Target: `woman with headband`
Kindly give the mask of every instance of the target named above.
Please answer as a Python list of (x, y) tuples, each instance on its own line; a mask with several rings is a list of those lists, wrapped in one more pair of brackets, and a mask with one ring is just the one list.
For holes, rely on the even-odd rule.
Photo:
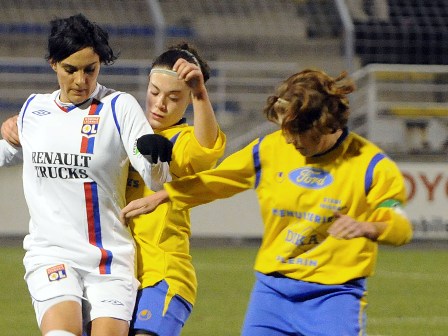
[[(184, 43), (170, 48), (155, 59), (151, 68), (146, 99), (146, 113), (150, 124), (155, 132), (171, 140), (174, 145), (170, 171), (173, 179), (189, 175), (214, 167), (220, 157), (224, 154), (226, 139), (224, 134), (218, 126), (205, 84), (210, 75), (210, 68), (190, 45)], [(179, 211), (172, 208), (170, 204), (165, 204), (152, 213), (131, 219), (128, 223), (136, 242), (137, 277), (141, 284), (137, 297), (137, 302), (131, 326), (131, 335), (145, 335), (174, 336), (179, 335), (184, 324), (190, 314), (196, 298), (197, 282), (190, 252), (190, 210)], [(131, 171), (128, 179), (127, 202), (154, 193), (146, 187), (138, 173)], [(193, 108), (193, 126), (188, 125), (184, 116), (190, 103)]]

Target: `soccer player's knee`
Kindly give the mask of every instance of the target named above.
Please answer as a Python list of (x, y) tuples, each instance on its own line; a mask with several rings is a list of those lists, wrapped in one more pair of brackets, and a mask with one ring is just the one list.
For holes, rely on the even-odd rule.
[(44, 336), (77, 336), (77, 335), (67, 331), (61, 330), (52, 330), (45, 334)]

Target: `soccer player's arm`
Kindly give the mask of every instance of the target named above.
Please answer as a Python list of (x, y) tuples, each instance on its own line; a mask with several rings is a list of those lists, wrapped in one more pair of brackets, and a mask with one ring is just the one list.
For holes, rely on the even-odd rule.
[(0, 166), (11, 166), (21, 164), (23, 161), (23, 156), (20, 142), (19, 138), (17, 120), (18, 122), (18, 116), (12, 116), (2, 123), (1, 129), (1, 133), (3, 140), (0, 140)]
[(406, 204), (406, 194), (404, 178), (396, 164), (387, 157), (379, 162), (375, 169), (371, 188), (368, 192), (367, 199), (373, 210), (367, 221), (374, 224), (378, 223), (379, 235), (375, 240), (382, 244), (399, 246), (408, 243), (412, 238), (413, 231), (411, 222), (406, 215), (404, 208)]
[(208, 170), (192, 175), (164, 184), (164, 190), (159, 191), (151, 195), (132, 201), (122, 209), (120, 216), (123, 222), (127, 219), (154, 211), (158, 205), (171, 201), (173, 209), (180, 210), (184, 210), (220, 199), (230, 197), (238, 193), (254, 187), (255, 183), (255, 167), (252, 155), (253, 147), (258, 141), (257, 139), (250, 145), (226, 158), (219, 166), (214, 169)]
[(255, 168), (252, 154), (254, 145), (259, 141), (255, 141), (239, 151), (229, 156), (220, 164), (214, 169), (208, 170), (165, 184), (164, 188), (173, 204), (173, 209), (184, 210), (220, 199), (227, 198), (244, 191), (253, 188), (255, 184)]
[(1, 141), (0, 139), (0, 166), (3, 167), (12, 166), (20, 164), (23, 162), (22, 152), (21, 148), (18, 148), (13, 146), (8, 142), (6, 140), (2, 139)]
[(177, 72), (179, 78), (184, 80), (190, 89), (191, 93), (191, 102), (193, 107), (194, 131), (195, 137), (201, 146), (212, 149), (218, 136), (219, 128), (213, 107), (208, 94), (203, 73), (201, 71), (200, 65), (189, 62), (182, 58), (177, 60), (172, 69)]
[(171, 176), (169, 173), (169, 167), (168, 163), (159, 161), (157, 164), (152, 164), (141, 155), (136, 147), (137, 139), (144, 135), (150, 134), (154, 133), (144, 113), (136, 99), (131, 94), (121, 93), (116, 100), (116, 110), (120, 112), (121, 121), (119, 124), (122, 140), (131, 163), (135, 170), (138, 171), (147, 186), (154, 191), (162, 189), (163, 183), (171, 180)]
[(202, 146), (195, 137), (193, 130), (186, 132), (182, 132), (176, 141), (173, 150), (173, 161), (171, 162), (170, 167), (172, 174), (178, 177), (181, 177), (194, 174), (206, 170), (210, 169), (215, 167), (218, 161), (224, 154), (226, 142), (226, 136), (220, 129), (218, 132), (218, 136), (215, 141), (214, 145), (210, 148)]

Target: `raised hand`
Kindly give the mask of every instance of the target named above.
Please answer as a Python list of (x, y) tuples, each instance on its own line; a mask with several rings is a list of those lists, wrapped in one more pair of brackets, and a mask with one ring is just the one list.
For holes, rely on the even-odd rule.
[(178, 59), (174, 65), (173, 70), (177, 72), (179, 79), (183, 79), (187, 84), (190, 88), (193, 96), (198, 97), (202, 96), (205, 89), (205, 83), (203, 75), (199, 66), (193, 63), (191, 63), (182, 58)]

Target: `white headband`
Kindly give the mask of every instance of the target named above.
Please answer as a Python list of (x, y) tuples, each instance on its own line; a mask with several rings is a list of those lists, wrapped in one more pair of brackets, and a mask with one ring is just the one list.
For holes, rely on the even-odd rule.
[(178, 77), (178, 73), (175, 71), (167, 69), (157, 68), (153, 68), (155, 69), (151, 69), (150, 73), (150, 77), (153, 73), (160, 73), (176, 77)]

